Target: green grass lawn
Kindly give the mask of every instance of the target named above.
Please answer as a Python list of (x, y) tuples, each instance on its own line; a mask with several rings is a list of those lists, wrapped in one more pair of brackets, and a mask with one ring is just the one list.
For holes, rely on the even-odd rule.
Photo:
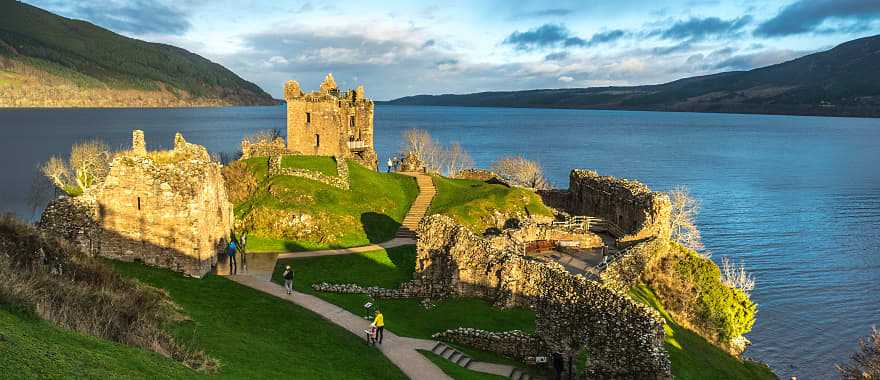
[(452, 378), (456, 380), (487, 380), (508, 379), (506, 377), (482, 373), (465, 368), (453, 363), (438, 355), (430, 351), (424, 350), (417, 350), (423, 355), (440, 368), (445, 373)]
[(428, 339), (435, 333), (460, 327), (471, 327), (494, 331), (520, 330), (533, 332), (535, 320), (534, 313), (525, 309), (498, 310), (485, 301), (473, 298), (454, 298), (438, 302), (435, 308), (427, 311), (421, 304), (420, 299), (383, 299), (372, 301), (368, 295), (315, 292), (310, 285), (319, 282), (342, 283), (355, 283), (365, 286), (378, 286), (395, 289), (400, 283), (411, 279), (414, 268), (415, 246), (405, 246), (391, 249), (358, 254), (279, 260), (272, 280), (281, 284), (280, 274), (284, 265), (291, 265), (296, 273), (294, 286), (298, 291), (315, 295), (358, 315), (366, 315), (363, 304), (372, 302), (383, 311), (387, 328), (400, 335)]
[(640, 285), (633, 288), (630, 293), (631, 297), (658, 310), (667, 322), (664, 328), (666, 334), (665, 343), (666, 349), (672, 364), (673, 376), (678, 379), (777, 379), (776, 375), (767, 367), (758, 363), (748, 361), (744, 361), (730, 355), (695, 333), (677, 324), (674, 320), (665, 310), (650, 288), (644, 285)]
[[(249, 168), (256, 177), (261, 186), (254, 196), (235, 206), (236, 217), (240, 220), (250, 213), (263, 213), (267, 210), (280, 210), (309, 214), (320, 227), (307, 237), (289, 237), (269, 232), (251, 231), (247, 248), (252, 252), (281, 251), (297, 251), (351, 247), (390, 240), (398, 229), (402, 220), (418, 193), (418, 188), (413, 177), (396, 174), (377, 173), (358, 164), (349, 162), (351, 190), (343, 190), (304, 178), (285, 176), (267, 177), (267, 158), (253, 158), (246, 161)], [(301, 162), (332, 162), (331, 158), (321, 157), (296, 156)], [(271, 222), (278, 218), (265, 218)]]
[(67, 378), (90, 379), (130, 378), (177, 379), (199, 377), (204, 376), (180, 363), (149, 351), (108, 341), (66, 330), (44, 320), (9, 309), (7, 305), (0, 305), (0, 374), (0, 378), (37, 379), (58, 379)]
[(203, 350), (210, 356), (218, 360), (221, 366), (218, 377), (257, 379), (264, 378), (341, 379), (406, 379), (405, 375), (378, 351), (366, 345), (362, 339), (308, 311), (294, 304), (243, 286), (219, 276), (208, 275), (201, 279), (188, 278), (168, 270), (147, 267), (136, 263), (113, 262), (114, 266), (120, 273), (165, 290), (191, 320), (178, 323), (171, 331), (179, 342)]
[(283, 156), (281, 163), (282, 168), (293, 168), (310, 170), (319, 172), (329, 176), (337, 176), (337, 165), (336, 161), (333, 157), (319, 156), (293, 155)]
[(526, 189), (511, 187), (474, 180), (453, 179), (437, 176), (433, 177), (437, 193), (427, 214), (441, 214), (449, 216), (477, 233), (482, 234), (488, 227), (493, 227), (492, 216), (495, 210), (509, 215), (517, 212), (522, 212), (530, 215), (553, 216), (552, 210), (545, 206), (538, 195)]

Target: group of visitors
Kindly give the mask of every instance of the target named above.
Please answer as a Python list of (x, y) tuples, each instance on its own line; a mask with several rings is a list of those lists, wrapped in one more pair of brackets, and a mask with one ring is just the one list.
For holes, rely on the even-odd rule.
[(241, 255), (242, 268), (245, 273), (247, 270), (247, 256), (246, 252), (247, 238), (247, 232), (242, 232), (237, 238), (234, 230), (231, 234), (231, 239), (226, 248), (226, 252), (229, 264), (229, 275), (237, 275), (238, 264), (236, 258), (239, 252)]
[(386, 163), (387, 168), (387, 172), (398, 171), (401, 160), (397, 157), (399, 156), (396, 155), (391, 158), (388, 159)]

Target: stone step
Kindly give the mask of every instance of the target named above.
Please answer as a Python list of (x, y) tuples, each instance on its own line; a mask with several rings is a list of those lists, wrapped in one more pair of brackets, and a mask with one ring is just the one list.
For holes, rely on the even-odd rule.
[(443, 357), (448, 360), (449, 360), (451, 356), (455, 354), (457, 351), (449, 347), (447, 347), (447, 349), (440, 355)]
[(436, 353), (434, 354), (439, 354), (443, 352), (447, 347), (444, 343), (440, 342), (437, 342), (435, 346), (432, 348), (432, 352)]
[(462, 367), (466, 368), (471, 364), (472, 360), (470, 357), (466, 356), (463, 355), (456, 364), (457, 364)]
[(454, 363), (458, 363), (456, 362), (464, 355), (457, 351), (456, 350), (448, 359)]

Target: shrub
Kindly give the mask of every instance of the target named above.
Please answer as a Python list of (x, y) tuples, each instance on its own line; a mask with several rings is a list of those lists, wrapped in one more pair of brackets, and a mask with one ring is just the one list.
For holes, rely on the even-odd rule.
[(734, 350), (730, 344), (734, 339), (751, 330), (755, 322), (757, 307), (743, 291), (726, 285), (722, 281), (720, 269), (714, 262), (679, 244), (673, 244), (667, 255), (659, 259), (645, 273), (644, 279), (651, 288), (655, 289), (665, 308), (676, 316), (676, 320), (708, 339)]
[(228, 165), (223, 167), (222, 172), (229, 201), (235, 204), (239, 204), (253, 195), (256, 191), (258, 187), (258, 182), (256, 177), (248, 168), (246, 163), (242, 161), (235, 161)]
[(842, 379), (847, 380), (859, 380), (880, 379), (880, 330), (874, 327), (870, 336), (866, 339), (859, 339), (859, 350), (851, 356), (852, 362), (847, 365), (836, 365)]
[(216, 368), (216, 363), (202, 352), (192, 351), (177, 343), (165, 329), (172, 323), (183, 318), (166, 294), (159, 290), (123, 278), (97, 259), (89, 257), (70, 244), (58, 239), (45, 236), (32, 227), (8, 215), (0, 216), (0, 303), (37, 316), (78, 332), (151, 350), (184, 363), (192, 368), (209, 370)]

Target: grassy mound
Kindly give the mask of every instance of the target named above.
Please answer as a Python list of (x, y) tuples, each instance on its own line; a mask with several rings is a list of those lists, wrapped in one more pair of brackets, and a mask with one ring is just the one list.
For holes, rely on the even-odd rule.
[[(419, 193), (414, 178), (396, 174), (378, 173), (355, 163), (349, 163), (351, 190), (343, 190), (304, 178), (288, 176), (267, 176), (268, 158), (251, 158), (244, 163), (259, 183), (256, 192), (235, 205), (236, 216), (243, 228), (250, 231), (248, 246), (249, 251), (295, 251), (350, 247), (389, 240), (393, 237), (412, 202)], [(335, 161), (326, 157), (290, 156), (282, 164), (329, 172), (336, 176)]]
[(165, 290), (191, 319), (177, 324), (171, 331), (179, 340), (198, 347), (217, 359), (221, 365), (220, 372), (211, 377), (253, 379), (273, 378), (314, 379), (406, 379), (405, 375), (379, 352), (369, 347), (358, 337), (299, 306), (243, 286), (222, 277), (209, 275), (201, 279), (186, 278), (168, 270), (147, 267), (139, 264), (118, 262), (113, 264), (121, 274)]
[(447, 215), (458, 223), (466, 226), (476, 233), (482, 234), (488, 229), (498, 227), (495, 215), (496, 211), (506, 218), (514, 217), (535, 216), (553, 217), (553, 213), (542, 201), (539, 196), (529, 190), (497, 184), (491, 184), (476, 180), (452, 179), (438, 176), (434, 176), (434, 182), (437, 193), (428, 211), (428, 215), (437, 214)]
[(3, 370), (1, 377), (12, 376), (23, 379), (71, 378), (88, 379), (130, 378), (179, 379), (199, 377), (204, 375), (174, 361), (152, 352), (63, 329), (48, 322), (9, 308), (9, 305), (0, 305), (0, 366)]
[(415, 266), (415, 246), (406, 246), (391, 249), (358, 254), (279, 260), (272, 280), (281, 284), (280, 274), (285, 265), (291, 265), (295, 272), (295, 288), (300, 292), (312, 294), (358, 315), (364, 315), (365, 311), (362, 305), (371, 301), (383, 311), (387, 328), (399, 335), (428, 339), (435, 333), (459, 327), (470, 327), (493, 331), (504, 331), (516, 329), (533, 332), (535, 320), (533, 312), (523, 309), (498, 310), (485, 301), (472, 298), (456, 298), (440, 301), (431, 310), (426, 310), (419, 299), (389, 299), (371, 300), (368, 295), (325, 293), (312, 290), (311, 284), (320, 282), (339, 283), (354, 283), (364, 286), (378, 286), (395, 289), (402, 282), (412, 279)]
[(61, 240), (44, 235), (31, 226), (6, 215), (0, 218), (0, 304), (7, 309), (36, 316), (80, 333), (154, 351), (194, 368), (212, 371), (216, 365), (215, 361), (199, 351), (183, 346), (166, 331), (168, 326), (185, 317), (162, 291), (123, 278), (99, 260), (87, 256), (77, 248)]
[(666, 335), (665, 342), (666, 350), (672, 364), (673, 376), (678, 379), (777, 379), (776, 375), (766, 365), (736, 358), (711, 343), (699, 335), (679, 325), (664, 308), (651, 289), (644, 285), (638, 285), (630, 291), (631, 297), (658, 310), (667, 323), (664, 327)]

